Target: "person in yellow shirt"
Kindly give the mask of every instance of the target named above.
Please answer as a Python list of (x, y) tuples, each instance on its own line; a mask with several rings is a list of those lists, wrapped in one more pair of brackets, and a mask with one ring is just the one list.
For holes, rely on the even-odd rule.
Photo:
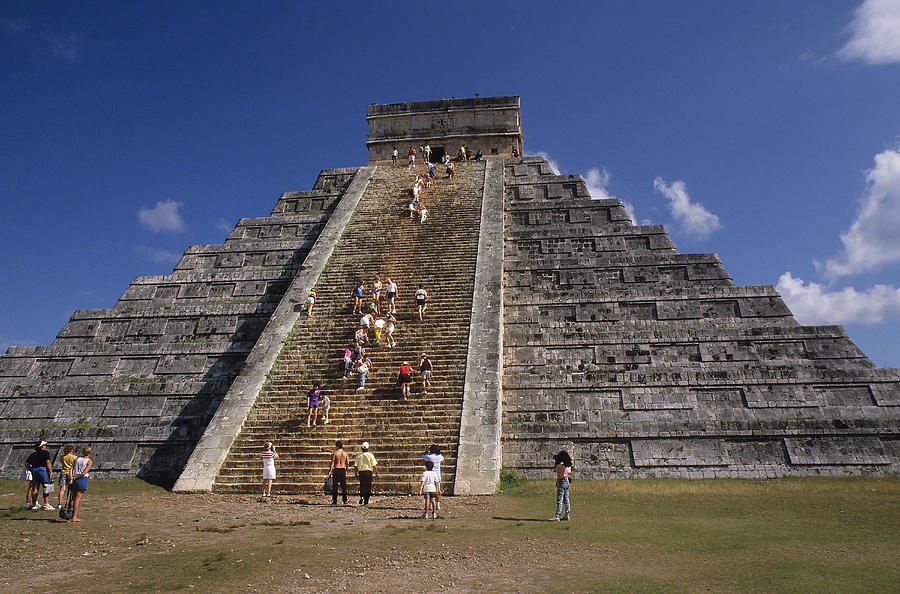
[(360, 483), (360, 495), (359, 504), (367, 506), (372, 492), (373, 473), (377, 478), (377, 462), (374, 456), (368, 451), (369, 447), (368, 442), (363, 442), (361, 446), (362, 452), (355, 456), (354, 460), (354, 464), (356, 468), (356, 473)]
[(64, 454), (61, 461), (62, 466), (59, 477), (58, 486), (58, 506), (63, 506), (63, 498), (69, 486), (69, 475), (72, 465), (78, 456), (74, 454), (75, 447), (71, 445), (66, 445), (64, 448)]

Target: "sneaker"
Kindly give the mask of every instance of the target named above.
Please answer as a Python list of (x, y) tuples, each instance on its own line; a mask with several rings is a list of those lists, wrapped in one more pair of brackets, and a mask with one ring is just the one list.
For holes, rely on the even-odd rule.
[(550, 518), (549, 517), (549, 521), (560, 521), (560, 517), (558, 516), (554, 516)]
[(310, 421), (308, 421), (307, 424), (308, 427), (311, 427)]
[(31, 509), (33, 510), (31, 511), (39, 511), (41, 510), (41, 506), (39, 504), (35, 504)]
[(56, 509), (53, 505), (48, 503), (43, 506), (43, 509), (48, 511), (52, 511)]
[(27, 502), (24, 508), (29, 510), (33, 508), (34, 506), (32, 503), (28, 502)]
[(561, 518), (561, 521), (568, 521), (570, 520), (570, 516), (571, 515), (567, 514)]
[(427, 512), (422, 514), (421, 519), (428, 519), (428, 514)]
[(327, 420), (324, 420), (323, 424), (328, 424), (330, 421), (326, 419)]

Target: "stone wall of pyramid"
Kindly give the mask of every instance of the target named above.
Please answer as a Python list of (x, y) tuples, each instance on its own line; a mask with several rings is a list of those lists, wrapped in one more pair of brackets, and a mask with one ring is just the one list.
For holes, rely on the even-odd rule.
[(900, 369), (877, 369), (838, 326), (799, 326), (773, 286), (736, 286), (715, 254), (680, 254), (661, 226), (634, 226), (618, 200), (591, 200), (581, 177), (554, 175), (542, 158), (505, 161), (504, 354), (502, 445), (503, 465), (533, 476), (546, 476), (552, 455), (563, 448), (572, 453), (580, 476), (739, 476), (768, 477), (795, 474), (883, 474), (900, 472)]
[(137, 277), (111, 309), (77, 310), (50, 346), (11, 347), (0, 360), (0, 473), (6, 476), (16, 475), (36, 440), (46, 439), (54, 456), (65, 443), (92, 445), (97, 453), (97, 476), (177, 476), (306, 256), (355, 173), (356, 168), (323, 170), (311, 191), (283, 193), (268, 217), (242, 219), (222, 244), (190, 246), (170, 275)]

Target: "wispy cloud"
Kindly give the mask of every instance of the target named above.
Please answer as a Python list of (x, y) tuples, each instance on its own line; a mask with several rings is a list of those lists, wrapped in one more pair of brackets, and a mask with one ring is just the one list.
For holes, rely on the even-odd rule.
[(63, 34), (50, 30), (36, 31), (28, 19), (21, 18), (13, 18), (0, 21), (0, 30), (8, 38), (17, 40), (35, 49), (39, 52), (45, 52), (58, 58), (68, 61), (75, 61), (82, 55), (83, 38), (81, 34), (71, 32)]
[(220, 218), (216, 223), (216, 228), (221, 231), (226, 233), (230, 233), (234, 229), (234, 225), (223, 218)]
[(790, 272), (786, 272), (778, 279), (777, 288), (787, 304), (800, 322), (806, 324), (844, 324), (848, 323), (877, 324), (889, 318), (900, 318), (900, 290), (890, 285), (878, 285), (861, 292), (852, 287), (831, 291), (821, 284), (813, 282), (806, 283), (802, 279), (794, 278)]
[(28, 339), (20, 339), (4, 337), (0, 337), (0, 354), (5, 353), (10, 346), (33, 346), (37, 344), (35, 341)]
[(877, 269), (884, 264), (900, 260), (900, 150), (886, 150), (874, 156), (875, 166), (866, 172), (867, 186), (854, 220), (849, 229), (841, 234), (842, 250), (823, 264), (815, 262), (817, 267), (824, 270), (827, 277), (833, 280), (840, 277)]
[(722, 227), (718, 216), (707, 210), (701, 203), (692, 201), (684, 181), (679, 180), (669, 183), (657, 176), (653, 183), (654, 189), (669, 200), (668, 207), (677, 224), (688, 234), (696, 237), (703, 238)]
[(182, 203), (170, 199), (163, 201), (158, 201), (154, 207), (144, 207), (140, 208), (137, 214), (138, 220), (141, 225), (154, 232), (162, 232), (166, 231), (179, 232), (186, 230), (185, 222), (179, 212), (179, 208), (184, 205)]
[(900, 3), (896, 0), (866, 0), (856, 9), (848, 28), (852, 38), (836, 53), (839, 58), (849, 61), (857, 60), (870, 64), (879, 64), (900, 63)]
[(166, 250), (153, 248), (143, 245), (135, 245), (135, 252), (149, 260), (156, 262), (169, 262), (174, 263), (181, 259), (182, 254)]
[(52, 32), (48, 32), (44, 34), (46, 46), (50, 53), (59, 58), (69, 61), (75, 61), (81, 56), (82, 36), (77, 34), (70, 34), (62, 36)]
[(20, 18), (13, 18), (11, 19), (7, 19), (0, 23), (0, 30), (2, 30), (4, 35), (10, 38), (20, 38), (30, 33), (32, 28), (30, 23), (28, 20)]

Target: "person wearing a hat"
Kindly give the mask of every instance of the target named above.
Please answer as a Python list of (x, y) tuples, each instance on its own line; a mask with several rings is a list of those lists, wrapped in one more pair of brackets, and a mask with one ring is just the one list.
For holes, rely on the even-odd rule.
[(44, 505), (43, 509), (48, 510), (53, 510), (56, 508), (50, 504), (48, 500), (48, 494), (44, 487), (45, 484), (52, 484), (52, 473), (51, 456), (46, 450), (47, 442), (41, 439), (36, 446), (34, 451), (27, 459), (25, 465), (32, 473), (32, 479), (27, 498), (31, 501), (26, 503), (26, 508), (36, 510), (41, 509), (37, 502), (39, 491), (43, 496)]
[(377, 478), (377, 462), (374, 456), (368, 451), (369, 447), (368, 441), (361, 444), (362, 452), (356, 455), (354, 459), (354, 464), (356, 468), (356, 473), (360, 483), (360, 495), (359, 504), (367, 506), (372, 492), (373, 473)]

